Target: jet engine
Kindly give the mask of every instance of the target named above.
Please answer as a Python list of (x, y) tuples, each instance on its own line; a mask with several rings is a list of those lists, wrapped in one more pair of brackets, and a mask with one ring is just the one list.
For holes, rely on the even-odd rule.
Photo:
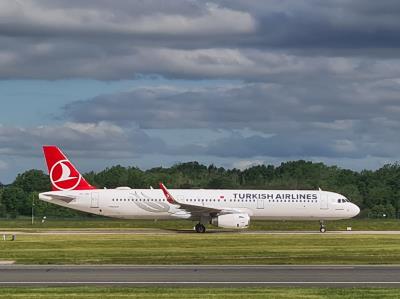
[(246, 228), (249, 226), (250, 222), (250, 218), (248, 214), (242, 213), (236, 213), (232, 214), (226, 214), (211, 218), (211, 224), (218, 227), (227, 228), (240, 228), (238, 229)]

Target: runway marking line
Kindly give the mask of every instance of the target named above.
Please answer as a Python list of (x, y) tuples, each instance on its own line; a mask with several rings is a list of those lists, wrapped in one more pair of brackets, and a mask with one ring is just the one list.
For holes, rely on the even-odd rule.
[(290, 282), (286, 281), (284, 282), (270, 281), (272, 282), (264, 281), (259, 282), (255, 281), (233, 281), (235, 282), (221, 281), (200, 282), (192, 281), (194, 282), (186, 281), (181, 282), (177, 281), (176, 282), (168, 281), (157, 281), (153, 282), (147, 281), (140, 282), (142, 281), (110, 282), (100, 281), (96, 282), (92, 281), (84, 282), (79, 282), (75, 281), (69, 282), (54, 282), (56, 281), (48, 282), (34, 282), (0, 282), (0, 285), (25, 284), (67, 284), (74, 285), (81, 284), (79, 285), (89, 284), (400, 284), (400, 281), (342, 281), (344, 282), (336, 281), (332, 282), (332, 281), (327, 282), (317, 281), (298, 281)]

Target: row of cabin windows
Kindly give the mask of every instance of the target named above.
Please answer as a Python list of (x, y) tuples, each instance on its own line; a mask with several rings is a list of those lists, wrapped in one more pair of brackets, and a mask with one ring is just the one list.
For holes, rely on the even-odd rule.
[(125, 201), (123, 202), (130, 201), (151, 201), (158, 202), (156, 201), (162, 202), (160, 201), (165, 201), (165, 199), (128, 199), (130, 198), (126, 199), (127, 198), (123, 199), (114, 199), (113, 197), (112, 201), (121, 201), (119, 202)]
[[(269, 199), (268, 202), (282, 202), (287, 203), (285, 202), (291, 203), (289, 202), (295, 203), (293, 202), (308, 203), (317, 203), (317, 200), (301, 200), (303, 199), (297, 200), (285, 200), (287, 199), (281, 200), (274, 200)], [(165, 199), (112, 199), (112, 201), (121, 201), (119, 202), (125, 201), (123, 202), (129, 201), (127, 202), (134, 201), (151, 201), (158, 202), (165, 201)], [(220, 199), (216, 200), (217, 199), (187, 199), (184, 201), (189, 202), (203, 202), (201, 201), (208, 202), (216, 202), (216, 201), (220, 202)], [(238, 199), (230, 199), (229, 202), (256, 202), (256, 200)], [(228, 200), (224, 199), (223, 201), (225, 202)]]
[(286, 202), (291, 203), (289, 202), (295, 203), (293, 202), (312, 203), (317, 203), (317, 200), (301, 200), (303, 199), (297, 200), (298, 199), (294, 200), (293, 199), (291, 200), (284, 200), (280, 199), (282, 200), (269, 200), (269, 202)]
[[(123, 202), (130, 201), (156, 201), (154, 202), (161, 201), (165, 201), (165, 199), (112, 199), (112, 201), (125, 201)], [(216, 202), (216, 201), (220, 202), (222, 200), (218, 199), (187, 199), (184, 201), (189, 202)], [(254, 202), (257, 200), (247, 200), (231, 199), (228, 201), (233, 202)], [(227, 202), (226, 198), (222, 201)]]

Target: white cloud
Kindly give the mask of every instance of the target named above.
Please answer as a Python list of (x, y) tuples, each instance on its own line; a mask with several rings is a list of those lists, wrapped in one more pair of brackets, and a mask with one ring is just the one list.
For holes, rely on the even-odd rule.
[(260, 160), (237, 160), (239, 161), (235, 161), (232, 165), (233, 168), (236, 168), (242, 170), (253, 167), (254, 166), (261, 165), (265, 163), (264, 161)]
[(159, 139), (150, 137), (143, 131), (136, 128), (132, 127), (122, 129), (117, 125), (105, 122), (93, 123), (76, 123), (69, 122), (59, 125), (51, 125), (31, 127), (0, 126), (0, 154), (12, 156), (41, 156), (41, 145), (56, 145), (74, 151), (79, 155), (90, 152), (89, 156), (118, 157), (133, 157), (138, 156), (144, 153), (151, 153), (164, 149), (164, 143)]
[(105, 9), (100, 5), (92, 7), (44, 5), (45, 3), (38, 1), (1, 1), (0, 6), (0, 18), (3, 24), (31, 31), (57, 31), (81, 34), (81, 33), (122, 34), (126, 35), (149, 34), (185, 35), (189, 34), (196, 35), (247, 33), (254, 31), (256, 22), (248, 12), (238, 11), (210, 3), (206, 3), (199, 14), (190, 16), (178, 13), (179, 11), (167, 13), (158, 10), (153, 13), (138, 15), (132, 15), (118, 9), (116, 4), (113, 10)]
[(1, 160), (0, 161), (0, 170), (4, 170), (8, 169), (8, 164), (5, 162)]

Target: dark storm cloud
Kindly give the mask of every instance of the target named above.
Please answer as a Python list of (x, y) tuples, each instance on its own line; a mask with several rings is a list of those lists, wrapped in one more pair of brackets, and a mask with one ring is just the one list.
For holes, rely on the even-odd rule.
[[(375, 48), (379, 49), (399, 47), (400, 43), (398, 36), (400, 28), (398, 20), (400, 15), (400, 2), (391, 0), (385, 1), (365, 1), (361, 0), (351, 1), (334, 0), (330, 1), (313, 0), (303, 1), (291, 1), (273, 0), (268, 2), (252, 1), (218, 1), (223, 5), (228, 5), (233, 8), (248, 11), (258, 20), (257, 34), (252, 35), (246, 42), (256, 47), (273, 47), (293, 49), (321, 50), (326, 49), (332, 53), (338, 49), (356, 49), (364, 53), (367, 48)], [(354, 56), (358, 54), (353, 52)]]

